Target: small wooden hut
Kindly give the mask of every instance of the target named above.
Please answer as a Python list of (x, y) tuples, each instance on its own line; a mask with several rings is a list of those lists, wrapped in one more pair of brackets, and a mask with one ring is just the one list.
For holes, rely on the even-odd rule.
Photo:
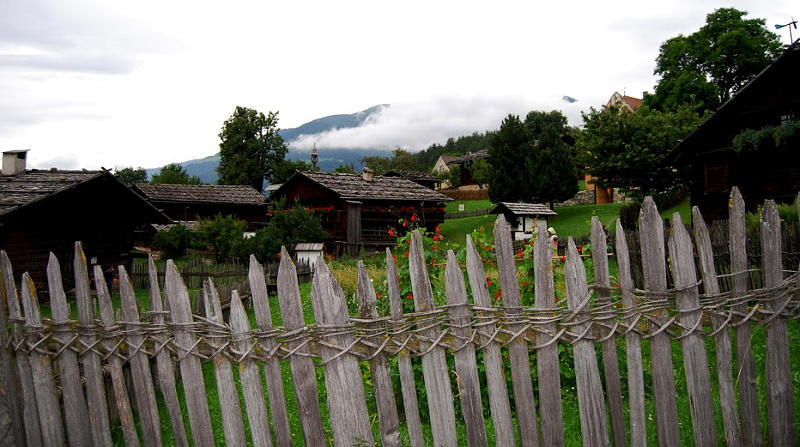
[(503, 214), (509, 225), (515, 240), (526, 240), (531, 238), (536, 227), (539, 219), (547, 219), (548, 216), (558, 215), (545, 204), (528, 203), (501, 202), (492, 209), (492, 214)]

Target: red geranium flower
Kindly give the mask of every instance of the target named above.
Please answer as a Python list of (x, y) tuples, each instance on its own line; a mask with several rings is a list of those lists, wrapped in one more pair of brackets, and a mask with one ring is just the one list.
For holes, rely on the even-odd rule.
[(379, 299), (381, 298), (381, 292), (377, 292), (376, 294), (376, 298)]
[(407, 299), (413, 299), (413, 294), (409, 292), (406, 296)]

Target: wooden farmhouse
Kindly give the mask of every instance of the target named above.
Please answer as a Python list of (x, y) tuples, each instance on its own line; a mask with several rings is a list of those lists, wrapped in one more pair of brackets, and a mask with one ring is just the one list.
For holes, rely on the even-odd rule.
[(144, 196), (148, 201), (172, 219), (178, 221), (193, 221), (202, 218), (213, 218), (219, 214), (225, 216), (229, 215), (237, 219), (243, 220), (248, 223), (248, 230), (255, 230), (265, 225), (267, 216), (267, 204), (265, 196), (251, 186), (237, 185), (189, 185), (140, 183), (135, 185), (134, 189)]
[(25, 170), (24, 153), (14, 151), (3, 153), (8, 169), (3, 169), (0, 179), (0, 249), (5, 250), (16, 268), (16, 280), (25, 271), (29, 272), (40, 291), (46, 291), (46, 267), (50, 252), (54, 253), (60, 262), (65, 281), (71, 284), (75, 241), (81, 241), (88, 262), (94, 261), (104, 267), (120, 265), (130, 266), (132, 248), (142, 229), (153, 223), (168, 224), (171, 220), (107, 171)]
[(534, 231), (537, 227), (539, 219), (546, 219), (557, 214), (544, 204), (530, 203), (501, 202), (490, 211), (494, 214), (503, 214), (511, 229), (514, 240), (526, 240), (532, 237)]
[(791, 203), (800, 188), (800, 72), (800, 43), (796, 42), (748, 84), (742, 88), (707, 120), (676, 146), (671, 154), (674, 163), (688, 181), (692, 204), (698, 206), (707, 220), (728, 217), (727, 202), (732, 186), (738, 186), (746, 201), (747, 211), (752, 211), (768, 197)]
[(452, 199), (412, 181), (398, 177), (373, 176), (369, 171), (362, 175), (337, 173), (297, 172), (272, 195), (275, 200), (285, 199), (288, 204), (297, 203), (316, 212), (328, 235), (325, 244), (325, 251), (339, 255), (346, 252), (353, 256), (357, 255), (361, 249), (373, 250), (395, 245), (396, 238), (388, 233), (391, 228), (401, 231), (405, 229), (398, 221), (403, 218), (408, 223), (416, 216), (412, 224), (423, 227), (432, 232), (444, 219), (444, 202)]

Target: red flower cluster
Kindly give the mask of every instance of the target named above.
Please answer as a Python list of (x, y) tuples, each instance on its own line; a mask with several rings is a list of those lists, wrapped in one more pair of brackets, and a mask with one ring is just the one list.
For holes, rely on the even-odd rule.
[(408, 294), (407, 292), (406, 299), (413, 299), (413, 295), (410, 291)]
[(377, 292), (376, 294), (376, 298), (379, 299), (381, 298), (381, 292)]
[(393, 229), (391, 227), (388, 231), (389, 236), (395, 237), (395, 233)]

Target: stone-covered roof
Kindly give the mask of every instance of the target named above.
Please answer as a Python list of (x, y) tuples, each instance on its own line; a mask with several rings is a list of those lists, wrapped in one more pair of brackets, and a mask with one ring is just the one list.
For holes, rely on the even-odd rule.
[(134, 187), (143, 194), (149, 201), (156, 202), (215, 203), (227, 203), (261, 205), (266, 203), (265, 196), (252, 187), (243, 185), (190, 185), (139, 183)]
[(428, 181), (437, 182), (438, 178), (423, 172), (412, 171), (390, 170), (383, 176), (390, 177), (399, 177), (414, 181)]
[(38, 170), (34, 169), (8, 176), (0, 176), (0, 215), (7, 214), (19, 208), (75, 186), (89, 180), (105, 174), (105, 171), (90, 171), (84, 170), (78, 171), (56, 170)]
[(498, 214), (503, 213), (504, 209), (517, 216), (529, 216), (533, 215), (538, 216), (554, 216), (558, 214), (553, 211), (545, 204), (533, 203), (500, 202), (492, 211), (493, 214)]
[(364, 180), (362, 175), (354, 174), (310, 172), (298, 172), (273, 195), (280, 196), (280, 191), (301, 176), (337, 194), (341, 199), (350, 200), (381, 200), (442, 202), (453, 200), (446, 196), (412, 181), (399, 177), (374, 176), (371, 180)]
[(489, 157), (488, 153), (488, 149), (484, 149), (476, 152), (469, 153), (459, 157), (455, 157), (448, 161), (446, 161), (446, 165), (451, 165), (460, 164), (468, 161), (472, 161), (478, 159), (485, 159)]

